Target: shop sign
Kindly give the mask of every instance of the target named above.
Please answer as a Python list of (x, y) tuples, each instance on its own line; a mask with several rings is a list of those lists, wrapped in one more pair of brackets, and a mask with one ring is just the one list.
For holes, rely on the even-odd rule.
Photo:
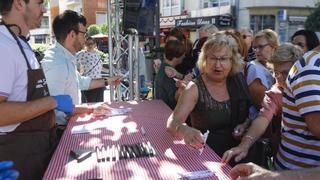
[(232, 18), (233, 17), (227, 16), (212, 16), (208, 17), (204, 17), (192, 18), (180, 19), (175, 21), (175, 26), (178, 27), (199, 27), (204, 25), (211, 24), (222, 27), (223, 26), (231, 26)]

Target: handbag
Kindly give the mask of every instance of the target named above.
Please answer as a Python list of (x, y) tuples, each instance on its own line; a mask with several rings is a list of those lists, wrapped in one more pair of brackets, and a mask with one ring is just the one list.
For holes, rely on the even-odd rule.
[(273, 153), (270, 140), (269, 138), (261, 138), (256, 141), (256, 143), (251, 147), (252, 149), (251, 153), (252, 151), (254, 154), (253, 159), (254, 163), (258, 164), (258, 165), (270, 170), (273, 170)]

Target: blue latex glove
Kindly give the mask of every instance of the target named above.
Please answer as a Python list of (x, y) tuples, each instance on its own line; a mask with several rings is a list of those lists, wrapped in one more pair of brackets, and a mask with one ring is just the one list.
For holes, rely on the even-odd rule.
[(17, 171), (11, 169), (13, 166), (13, 162), (11, 161), (3, 161), (1, 162), (0, 163), (0, 180), (4, 179), (7, 180), (16, 180), (18, 178), (19, 174)]
[(56, 110), (64, 112), (67, 114), (69, 114), (73, 112), (74, 108), (73, 104), (72, 99), (69, 95), (56, 95), (58, 96), (54, 96), (52, 97), (56, 100), (57, 104)]

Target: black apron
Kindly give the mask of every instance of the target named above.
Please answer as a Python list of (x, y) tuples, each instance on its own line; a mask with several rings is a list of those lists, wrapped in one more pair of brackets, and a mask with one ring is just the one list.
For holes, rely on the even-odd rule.
[[(14, 163), (14, 168), (20, 172), (19, 179), (24, 179), (33, 180), (42, 179), (42, 177), (50, 160), (52, 154), (57, 144), (55, 126), (55, 115), (53, 109), (43, 114), (30, 120), (21, 123), (13, 132), (5, 133), (5, 135), (0, 135), (0, 160), (12, 160)], [(18, 38), (9, 28), (7, 24), (1, 23), (0, 24), (5, 25), (18, 44), (19, 48), (18, 52), (20, 51), (23, 55), (28, 67), (27, 75), (28, 77), (27, 102), (49, 96), (49, 92), (43, 71), (40, 69), (32, 69), (29, 63), (26, 55)]]

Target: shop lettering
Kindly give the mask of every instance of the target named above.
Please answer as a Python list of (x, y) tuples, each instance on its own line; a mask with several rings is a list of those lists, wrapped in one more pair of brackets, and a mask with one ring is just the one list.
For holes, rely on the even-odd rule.
[(197, 19), (197, 25), (205, 25), (210, 24), (210, 21), (208, 20), (201, 19)]
[(221, 22), (219, 23), (221, 27), (222, 26), (230, 26), (230, 22), (219, 21)]
[(216, 24), (216, 19), (214, 18), (211, 19), (211, 24)]
[(187, 19), (185, 22), (182, 20), (178, 20), (177, 22), (177, 26), (195, 26), (196, 24), (196, 22), (192, 21)]
[(179, 27), (190, 27), (194, 26), (198, 27), (209, 24), (224, 26), (230, 26), (231, 24), (231, 17), (221, 16), (211, 16), (213, 17), (196, 18), (182, 19), (176, 20), (176, 21), (175, 25)]

